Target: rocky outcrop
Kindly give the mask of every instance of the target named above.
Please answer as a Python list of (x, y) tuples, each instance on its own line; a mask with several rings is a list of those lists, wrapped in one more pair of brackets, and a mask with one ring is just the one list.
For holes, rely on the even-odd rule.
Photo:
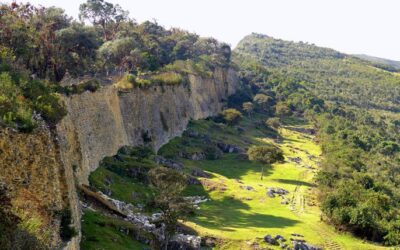
[(96, 169), (100, 160), (107, 156), (114, 155), (121, 146), (128, 145), (142, 145), (146, 144), (152, 146), (156, 151), (171, 139), (182, 134), (190, 119), (200, 119), (215, 115), (219, 113), (229, 95), (233, 94), (239, 85), (235, 72), (230, 69), (216, 69), (212, 78), (205, 79), (196, 75), (188, 75), (189, 80), (187, 84), (154, 86), (145, 89), (137, 88), (127, 91), (121, 92), (112, 85), (105, 86), (93, 93), (88, 92), (63, 99), (67, 108), (68, 114), (57, 127), (63, 159), (66, 165), (75, 166), (76, 171), (75, 175), (79, 183), (87, 183), (89, 174)]
[(33, 221), (36, 223), (34, 227), (25, 228), (33, 238), (37, 239), (52, 249), (58, 249), (62, 244), (60, 236), (60, 217), (56, 214), (69, 206), (68, 192), (64, 170), (59, 156), (57, 143), (49, 128), (41, 121), (39, 128), (31, 133), (21, 133), (9, 128), (0, 129), (0, 183), (8, 188), (10, 197), (12, 201), (13, 210), (22, 220), (25, 225), (29, 225)]
[[(239, 88), (239, 82), (233, 69), (216, 69), (211, 78), (203, 78), (197, 75), (189, 75), (187, 83), (178, 85), (171, 85), (153, 86), (146, 88), (135, 88), (122, 92), (112, 85), (106, 85), (95, 92), (88, 92), (63, 98), (68, 114), (56, 127), (60, 156), (60, 160), (64, 166), (65, 182), (75, 227), (80, 232), (80, 215), (79, 202), (75, 187), (81, 184), (87, 184), (89, 174), (97, 168), (100, 161), (106, 156), (113, 156), (121, 146), (129, 145), (133, 146), (142, 145), (149, 145), (156, 151), (171, 139), (182, 134), (191, 119), (201, 119), (216, 115), (221, 111), (227, 98)], [(79, 236), (72, 240), (66, 249), (79, 249)]]

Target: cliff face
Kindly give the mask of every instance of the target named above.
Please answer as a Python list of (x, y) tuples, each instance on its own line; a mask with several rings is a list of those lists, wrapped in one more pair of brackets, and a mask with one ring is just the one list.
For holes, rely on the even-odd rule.
[(64, 164), (75, 168), (75, 176), (79, 183), (87, 183), (89, 174), (96, 169), (101, 159), (115, 154), (119, 148), (125, 145), (142, 145), (147, 144), (157, 150), (172, 138), (181, 134), (186, 127), (190, 119), (201, 119), (218, 114), (223, 106), (223, 102), (237, 89), (239, 84), (234, 71), (230, 70), (217, 69), (214, 73), (214, 77), (207, 79), (190, 74), (188, 84), (155, 86), (145, 89), (135, 88), (125, 92), (121, 92), (113, 86), (106, 86), (93, 93), (87, 92), (64, 99), (69, 113), (56, 128), (60, 139), (61, 154)]
[(67, 197), (68, 192), (65, 180), (64, 170), (59, 156), (58, 145), (49, 129), (42, 123), (40, 127), (33, 133), (28, 134), (20, 133), (11, 129), (0, 129), (0, 182), (6, 185), (10, 192), (10, 197), (12, 201), (13, 210), (22, 220), (20, 225), (33, 237), (38, 239), (53, 249), (57, 248), (61, 243), (59, 235), (59, 219), (55, 212), (67, 207), (69, 202)]
[[(233, 69), (217, 69), (211, 78), (206, 79), (195, 75), (189, 75), (187, 84), (154, 86), (147, 89), (136, 88), (122, 92), (111, 85), (105, 86), (95, 92), (86, 92), (82, 94), (63, 98), (69, 114), (57, 125), (57, 136), (60, 149), (60, 158), (65, 169), (66, 185), (75, 228), (80, 231), (80, 217), (79, 202), (76, 190), (76, 185), (87, 184), (89, 174), (97, 168), (100, 160), (107, 156), (114, 155), (121, 146), (149, 145), (157, 151), (160, 147), (174, 137), (181, 135), (185, 129), (190, 119), (200, 119), (216, 115), (222, 110), (225, 100), (239, 88), (239, 82)], [(77, 237), (68, 244), (67, 249), (79, 249), (79, 237)]]

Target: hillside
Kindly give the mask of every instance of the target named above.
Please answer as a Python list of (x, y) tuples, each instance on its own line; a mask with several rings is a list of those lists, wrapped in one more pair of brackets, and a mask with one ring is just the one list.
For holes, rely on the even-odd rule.
[[(347, 105), (357, 106), (364, 109), (379, 109), (393, 111), (399, 111), (400, 98), (400, 79), (399, 75), (377, 68), (371, 63), (365, 61), (361, 61), (351, 56), (340, 53), (330, 49), (317, 47), (317, 46), (305, 43), (296, 43), (253, 34), (246, 37), (242, 40), (235, 49), (237, 60), (246, 61), (250, 64), (254, 61), (269, 69), (274, 69), (285, 75), (288, 78), (292, 78), (306, 83), (305, 87), (318, 96), (328, 101), (341, 103)], [(242, 66), (247, 63), (241, 63)]]
[(393, 67), (393, 69), (397, 70), (400, 69), (400, 61), (398, 61), (382, 58), (371, 56), (363, 54), (357, 54), (353, 56), (360, 58), (361, 59), (362, 59), (373, 62), (374, 63), (386, 65)]
[(63, 9), (14, 2), (0, 5), (0, 249), (11, 250), (147, 249), (158, 250), (242, 249), (247, 250), (276, 249), (296, 250), (349, 249), (365, 250), (398, 248), (400, 242), (400, 75), (395, 62), (371, 58), (360, 58), (310, 44), (290, 42), (255, 33), (245, 37), (234, 51), (225, 43), (176, 28), (167, 29), (155, 21), (138, 23), (120, 5), (100, 0), (88, 0), (79, 6), (79, 20), (68, 16)]
[(400, 79), (399, 75), (376, 67), (372, 64), (341, 53), (307, 44), (284, 41), (254, 34), (244, 38), (234, 51), (234, 59), (241, 67), (241, 80), (249, 85), (248, 91), (237, 95), (236, 101), (247, 101), (252, 99), (256, 103), (270, 103), (276, 107), (264, 110), (280, 117), (290, 116), (305, 117), (311, 121), (317, 129), (317, 139), (322, 148), (323, 158), (321, 169), (318, 173), (317, 178), (321, 208), (324, 213), (324, 220), (334, 225), (337, 229), (350, 231), (356, 235), (388, 244), (398, 244), (399, 232), (397, 228), (399, 207), (398, 174), (400, 158), (399, 117), (399, 99)]

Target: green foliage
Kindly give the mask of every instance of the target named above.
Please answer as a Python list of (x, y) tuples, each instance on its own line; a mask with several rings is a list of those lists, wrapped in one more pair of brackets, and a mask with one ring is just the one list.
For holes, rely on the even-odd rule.
[(280, 125), (281, 123), (279, 118), (277, 117), (271, 117), (273, 118), (268, 118), (265, 122), (266, 125), (272, 128), (277, 129)]
[(221, 114), (224, 121), (229, 125), (234, 125), (238, 124), (242, 117), (242, 114), (238, 110), (231, 108), (229, 109), (225, 109)]
[(283, 117), (291, 115), (292, 113), (291, 109), (288, 106), (288, 105), (283, 102), (278, 102), (275, 108), (275, 112), (277, 116)]
[(241, 66), (241, 79), (250, 86), (254, 95), (266, 94), (276, 99), (276, 115), (283, 117), (293, 115), (306, 117), (314, 122), (318, 132), (318, 140), (322, 146), (324, 157), (321, 170), (316, 177), (319, 185), (322, 208), (327, 220), (339, 228), (347, 230), (366, 238), (392, 245), (399, 244), (394, 238), (399, 233), (395, 225), (399, 218), (399, 186), (400, 180), (397, 176), (399, 172), (399, 129), (395, 122), (399, 119), (398, 90), (399, 76), (391, 72), (375, 68), (373, 64), (350, 57), (331, 50), (307, 44), (282, 41), (261, 35), (253, 34), (240, 42), (235, 53), (235, 59)]
[(154, 186), (158, 194), (154, 199), (155, 207), (162, 211), (161, 221), (166, 224), (166, 238), (164, 244), (168, 244), (170, 238), (175, 234), (178, 221), (178, 219), (183, 219), (187, 215), (193, 211), (191, 204), (180, 196), (181, 192), (186, 188), (187, 183), (187, 179), (185, 175), (175, 170), (163, 167), (156, 167), (149, 171), (148, 177), (151, 185)]
[(279, 161), (283, 161), (284, 159), (282, 150), (274, 146), (270, 145), (267, 145), (263, 146), (253, 146), (248, 149), (247, 154), (249, 158), (249, 160), (254, 161), (256, 161), (265, 164), (272, 164)]
[(136, 249), (141, 249), (149, 247), (135, 240), (135, 238), (146, 238), (151, 239), (151, 236), (147, 233), (137, 228), (131, 223), (109, 216), (103, 215), (98, 212), (88, 210), (84, 210), (82, 218), (82, 232), (81, 249), (95, 250), (96, 249), (119, 249), (123, 250)]

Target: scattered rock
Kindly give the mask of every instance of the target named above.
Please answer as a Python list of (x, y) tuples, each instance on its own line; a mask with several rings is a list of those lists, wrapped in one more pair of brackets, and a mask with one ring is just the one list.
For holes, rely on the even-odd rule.
[(273, 238), (277, 241), (283, 241), (283, 242), (287, 240), (282, 236), (281, 235), (277, 235)]
[(218, 240), (217, 238), (210, 236), (206, 236), (202, 238), (201, 242), (201, 246), (206, 247), (213, 248), (217, 246)]
[(200, 249), (201, 245), (201, 237), (192, 235), (180, 234), (176, 234), (168, 245), (168, 249), (174, 249), (196, 250)]
[(275, 196), (274, 191), (271, 189), (270, 188), (267, 192), (267, 194), (270, 198), (274, 198)]
[(169, 168), (174, 169), (178, 171), (182, 171), (184, 167), (183, 164), (180, 163), (176, 161), (162, 157), (163, 156), (156, 156), (155, 155), (154, 160), (157, 164), (162, 165)]
[(237, 146), (223, 143), (224, 142), (219, 142), (218, 141), (217, 146), (222, 152), (227, 153), (244, 153), (245, 151), (241, 148)]
[(318, 247), (302, 242), (297, 241), (293, 241), (293, 250), (322, 250), (323, 248)]
[(275, 239), (275, 238), (268, 234), (264, 236), (264, 241), (268, 243), (269, 244), (273, 245), (277, 245), (278, 243)]
[(108, 195), (106, 196), (111, 196), (112, 195), (112, 191), (110, 189), (106, 188), (104, 190), (104, 194)]
[(191, 172), (192, 175), (196, 177), (198, 177), (209, 178), (210, 176), (211, 175), (207, 173), (202, 170), (203, 169), (198, 168), (194, 168)]
[(106, 176), (104, 180), (104, 184), (108, 186), (109, 186), (113, 183), (113, 179), (109, 176)]
[(295, 237), (305, 237), (303, 235), (295, 233), (290, 234)]
[(277, 245), (277, 240), (276, 242), (275, 238), (270, 235), (266, 235), (265, 237), (264, 235), (264, 240), (265, 242), (270, 244), (273, 245)]
[(243, 189), (249, 191), (254, 191), (254, 188), (251, 186), (239, 186)]
[(300, 157), (289, 157), (289, 159), (288, 157), (289, 161), (295, 162), (296, 164), (300, 164), (302, 160)]
[(190, 185), (201, 185), (201, 182), (196, 178), (192, 176), (188, 176), (187, 180), (187, 184)]
[(183, 157), (191, 160), (198, 161), (203, 160), (207, 158), (206, 154), (202, 152), (197, 152), (190, 154), (185, 154), (181, 156)]
[(285, 195), (289, 193), (288, 191), (282, 188), (267, 188), (267, 195), (272, 198), (276, 196), (274, 195), (278, 195), (281, 196)]

